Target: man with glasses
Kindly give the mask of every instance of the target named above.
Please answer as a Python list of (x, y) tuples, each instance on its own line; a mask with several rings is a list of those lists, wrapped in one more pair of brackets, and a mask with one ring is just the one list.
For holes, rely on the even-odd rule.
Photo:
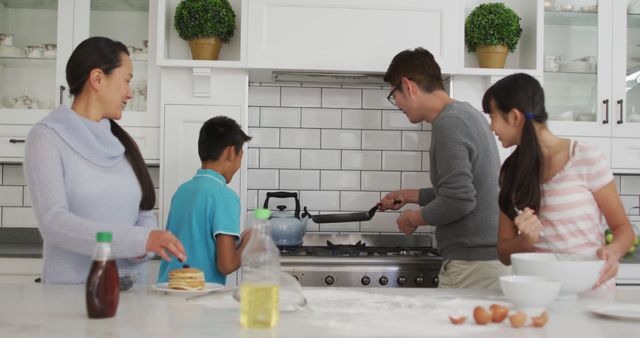
[(432, 188), (398, 190), (387, 194), (381, 201), (381, 210), (398, 209), (407, 203), (418, 203), (421, 209), (403, 211), (396, 221), (402, 233), (410, 235), (421, 225), (434, 225), (438, 249), (445, 260), (439, 274), (439, 287), (474, 288), (499, 288), (498, 276), (510, 274), (510, 269), (499, 262), (496, 247), (499, 210), (498, 205), (498, 177), (500, 165), (496, 141), (483, 114), (467, 103), (453, 100), (444, 89), (440, 68), (430, 51), (420, 48), (400, 52), (393, 59), (383, 79), (392, 86), (387, 99), (402, 111), (412, 123), (428, 122), (432, 124), (430, 154), (430, 177)]

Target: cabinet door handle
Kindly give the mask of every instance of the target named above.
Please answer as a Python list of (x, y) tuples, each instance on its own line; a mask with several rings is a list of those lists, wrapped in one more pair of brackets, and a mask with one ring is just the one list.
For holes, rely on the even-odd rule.
[(62, 85), (60, 85), (59, 90), (60, 88), (59, 97), (59, 104), (61, 105), (63, 102), (63, 94), (66, 89), (66, 87)]
[(603, 121), (601, 122), (604, 124), (608, 124), (609, 122), (609, 99), (606, 99), (602, 101), (605, 106), (605, 117)]
[(27, 141), (24, 139), (13, 139), (13, 138), (8, 141), (13, 144), (21, 143), (25, 143)]
[(623, 122), (623, 100), (621, 99), (619, 100), (616, 101), (616, 102), (619, 106), (619, 118), (617, 122), (617, 124), (622, 124)]

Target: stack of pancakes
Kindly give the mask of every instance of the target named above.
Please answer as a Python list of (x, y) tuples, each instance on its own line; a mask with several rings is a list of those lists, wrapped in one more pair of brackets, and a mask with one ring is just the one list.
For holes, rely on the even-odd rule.
[(172, 289), (187, 290), (199, 290), (204, 289), (205, 285), (205, 279), (203, 271), (195, 268), (183, 267), (185, 268), (173, 270), (169, 272), (169, 276), (168, 287)]

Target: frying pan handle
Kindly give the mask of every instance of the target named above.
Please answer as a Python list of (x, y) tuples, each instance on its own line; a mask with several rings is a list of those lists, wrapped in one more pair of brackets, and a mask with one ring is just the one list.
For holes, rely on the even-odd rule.
[(263, 207), (268, 210), (268, 202), (271, 197), (276, 198), (294, 198), (295, 200), (295, 211), (294, 216), (299, 219), (300, 219), (300, 203), (299, 201), (297, 192), (287, 192), (282, 191), (278, 192), (267, 192)]

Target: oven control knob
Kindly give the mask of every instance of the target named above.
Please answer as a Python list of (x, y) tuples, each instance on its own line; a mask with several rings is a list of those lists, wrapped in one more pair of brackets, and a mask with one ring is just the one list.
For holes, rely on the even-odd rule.
[(433, 284), (437, 287), (439, 283), (439, 277), (437, 276), (435, 276), (432, 281), (433, 281)]
[(388, 284), (388, 278), (384, 276), (382, 276), (381, 278), (380, 276), (379, 283), (380, 285), (384, 285), (383, 286)]
[(367, 276), (363, 276), (365, 277), (362, 277), (361, 281), (362, 285), (369, 285), (371, 281), (369, 277)]
[(406, 285), (406, 278), (403, 276), (399, 276), (397, 280), (397, 283), (401, 286), (402, 286)]
[(415, 283), (418, 285), (423, 285), (424, 283), (424, 279), (422, 275), (418, 275), (415, 279)]
[(332, 285), (335, 281), (334, 277), (330, 275), (326, 276), (324, 280), (326, 285)]

